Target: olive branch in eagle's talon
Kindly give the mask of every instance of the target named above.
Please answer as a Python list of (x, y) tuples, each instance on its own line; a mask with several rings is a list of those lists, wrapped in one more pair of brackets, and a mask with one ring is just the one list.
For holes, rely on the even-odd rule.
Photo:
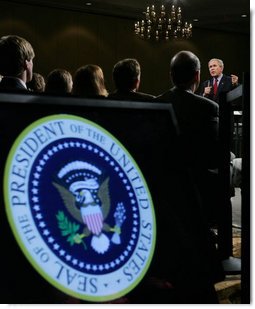
[(72, 246), (75, 244), (80, 244), (82, 243), (84, 247), (84, 249), (87, 249), (87, 247), (84, 241), (83, 240), (84, 237), (86, 237), (85, 234), (78, 234), (77, 231), (79, 230), (80, 226), (80, 225), (73, 222), (70, 222), (66, 216), (65, 215), (63, 211), (59, 211), (57, 215), (56, 215), (58, 222), (58, 227), (60, 228), (62, 237), (63, 236), (66, 236), (67, 240)]

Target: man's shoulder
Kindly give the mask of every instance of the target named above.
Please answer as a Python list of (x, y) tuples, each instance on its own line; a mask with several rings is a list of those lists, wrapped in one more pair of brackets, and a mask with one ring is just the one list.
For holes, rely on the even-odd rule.
[(205, 104), (211, 106), (218, 107), (218, 103), (217, 103), (214, 101), (208, 98), (198, 94), (193, 94), (194, 98), (194, 100), (201, 102), (201, 104)]
[(223, 74), (222, 78), (223, 80), (232, 81), (231, 76), (224, 74)]
[(134, 100), (141, 101), (149, 101), (154, 99), (155, 97), (153, 95), (141, 92), (120, 92), (117, 91), (110, 93), (108, 96), (109, 99), (124, 100), (129, 100), (136, 101)]
[(172, 88), (167, 91), (156, 97), (155, 101), (171, 102), (171, 100), (173, 104), (175, 102), (179, 102), (179, 101), (184, 103), (192, 101), (199, 102), (212, 102), (214, 105), (214, 102), (199, 95), (192, 93), (194, 92), (182, 90), (177, 88)]
[(170, 89), (157, 96), (154, 100), (156, 102), (165, 102), (169, 103), (173, 100), (174, 96), (174, 92), (173, 88), (171, 89)]
[(22, 92), (26, 93), (29, 92), (19, 80), (20, 79), (8, 77), (3, 77), (0, 83), (0, 91), (3, 92)]
[(233, 84), (232, 79), (232, 77), (228, 75), (223, 74), (223, 75), (222, 79), (220, 83), (221, 83), (222, 90), (220, 91), (225, 92), (227, 92), (235, 88), (240, 85), (239, 83), (235, 84)]
[(202, 112), (212, 115), (210, 114), (218, 115), (219, 111), (219, 107), (218, 103), (208, 98), (202, 96), (202, 95), (195, 94), (193, 95), (193, 99), (194, 107), (196, 104), (196, 109), (201, 111)]
[(134, 92), (134, 97), (142, 98), (147, 99), (154, 99), (155, 97), (156, 96), (147, 93), (139, 92)]

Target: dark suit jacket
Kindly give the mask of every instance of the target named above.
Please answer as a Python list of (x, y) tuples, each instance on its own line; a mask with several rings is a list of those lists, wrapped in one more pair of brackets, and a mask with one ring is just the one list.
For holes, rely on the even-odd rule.
[(107, 98), (111, 100), (118, 100), (135, 101), (150, 101), (155, 98), (155, 96), (148, 94), (140, 92), (134, 92), (130, 91), (126, 92), (117, 91), (110, 93)]
[(201, 91), (201, 95), (203, 95), (204, 91), (204, 88), (208, 86), (208, 82), (211, 87), (211, 93), (207, 96), (206, 97), (218, 103), (219, 103), (219, 97), (220, 93), (228, 92), (236, 87), (238, 85), (233, 86), (232, 83), (231, 77), (223, 74), (223, 75), (218, 86), (217, 92), (215, 96), (214, 97), (213, 90), (213, 85), (214, 79), (212, 78), (202, 83)]
[[(218, 222), (219, 206), (219, 182), (217, 169), (219, 168), (219, 163), (221, 159), (220, 155), (219, 134), (219, 105), (215, 102), (199, 95), (176, 88), (173, 88), (156, 98), (157, 101), (172, 103), (176, 116), (180, 130), (180, 141), (185, 157), (183, 158), (183, 165), (187, 165), (192, 174), (193, 181), (199, 193), (203, 205), (204, 213), (210, 225)], [(176, 165), (177, 162), (172, 163)]]
[(185, 156), (185, 160), (188, 165), (196, 170), (202, 170), (210, 168), (212, 169), (218, 166), (218, 120), (218, 104), (208, 99), (192, 93), (174, 87), (156, 98), (155, 100), (161, 102), (167, 102), (172, 104), (174, 109), (180, 130), (181, 139), (185, 148), (186, 155)]
[[(178, 122), (181, 150), (176, 160), (172, 160), (172, 165), (173, 169), (169, 177), (169, 185), (172, 178), (176, 178), (176, 183), (175, 187), (170, 185), (169, 192), (174, 189), (179, 196), (179, 211), (174, 206), (175, 202), (173, 198), (170, 207), (177, 223), (183, 226), (175, 232), (178, 242), (186, 244), (191, 240), (184, 236), (186, 232), (189, 237), (193, 237), (193, 244), (201, 243), (201, 248), (197, 248), (193, 250), (193, 260), (190, 259), (191, 251), (177, 253), (174, 249), (172, 255), (177, 258), (176, 267), (180, 266), (184, 271), (176, 270), (177, 283), (177, 287), (184, 291), (183, 282), (188, 282), (190, 276), (192, 276), (193, 283), (190, 282), (189, 287), (194, 295), (198, 292), (195, 286), (199, 287), (201, 294), (201, 300), (203, 292), (205, 298), (209, 296), (210, 285), (209, 281), (216, 281), (223, 278), (221, 265), (216, 256), (216, 250), (212, 242), (206, 219), (209, 217), (210, 211), (204, 198), (208, 193), (208, 169), (218, 168), (218, 104), (208, 99), (187, 91), (174, 87), (156, 98), (153, 102), (164, 102), (172, 105)], [(162, 218), (157, 220), (158, 226), (158, 235), (157, 242), (161, 241), (160, 236), (163, 228), (166, 230), (167, 223), (162, 224)], [(191, 190), (190, 200), (194, 199), (194, 204), (187, 203), (182, 199), (188, 187)], [(180, 172), (179, 165), (189, 172), (182, 181), (177, 177)], [(177, 145), (173, 143), (172, 153)], [(191, 268), (195, 272), (193, 276), (190, 272)], [(209, 188), (214, 194), (214, 187)], [(160, 260), (155, 260), (159, 263), (165, 263)], [(167, 220), (168, 214), (163, 215)], [(186, 290), (185, 298), (189, 294)], [(179, 184), (183, 190), (178, 189)], [(197, 228), (202, 230), (194, 232)], [(209, 237), (204, 239), (205, 234)], [(186, 262), (183, 256), (187, 257)], [(208, 197), (211, 198), (210, 191)], [(156, 207), (162, 207), (160, 204)], [(202, 290), (208, 288), (208, 291)]]
[(29, 90), (25, 88), (23, 84), (20, 82), (18, 78), (7, 77), (3, 77), (3, 78), (0, 83), (0, 91), (3, 92), (15, 92), (28, 93), (29, 91)]

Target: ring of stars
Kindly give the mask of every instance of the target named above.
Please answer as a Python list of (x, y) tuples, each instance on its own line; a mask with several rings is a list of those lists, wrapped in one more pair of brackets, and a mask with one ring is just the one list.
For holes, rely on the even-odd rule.
[[(116, 267), (126, 259), (132, 252), (135, 245), (139, 230), (137, 227), (139, 223), (139, 214), (137, 204), (134, 195), (131, 191), (131, 186), (128, 185), (128, 180), (115, 161), (101, 150), (84, 142), (72, 141), (68, 142), (66, 141), (54, 146), (42, 154), (37, 166), (35, 167), (35, 171), (33, 175), (32, 186), (31, 190), (32, 194), (33, 209), (36, 213), (35, 217), (38, 221), (38, 225), (42, 233), (45, 237), (50, 247), (64, 260), (79, 268), (80, 270), (84, 269), (88, 271), (96, 272), (110, 269)], [(104, 159), (115, 171), (125, 187), (125, 188), (128, 193), (132, 207), (133, 217), (133, 226), (130, 239), (125, 249), (120, 256), (108, 263), (96, 265), (96, 264), (86, 263), (77, 259), (68, 252), (62, 248), (60, 244), (56, 241), (50, 231), (47, 227), (47, 223), (44, 221), (44, 217), (40, 205), (40, 199), (38, 193), (38, 189), (40, 182), (40, 175), (48, 161), (53, 156), (60, 151), (70, 148), (76, 148), (85, 149), (94, 153)], [(73, 180), (71, 175), (69, 181)]]

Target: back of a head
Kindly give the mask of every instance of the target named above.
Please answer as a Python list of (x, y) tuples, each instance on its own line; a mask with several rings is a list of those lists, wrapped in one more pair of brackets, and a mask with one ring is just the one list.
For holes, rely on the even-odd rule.
[(45, 89), (45, 93), (59, 95), (64, 95), (70, 93), (72, 90), (72, 86), (73, 82), (72, 81), (72, 77), (71, 73), (64, 69), (56, 69), (52, 71), (51, 71), (47, 77), (46, 82)]
[(45, 80), (43, 76), (41, 74), (37, 73), (33, 73), (33, 75), (32, 80), (27, 83), (27, 87), (31, 90), (35, 92), (44, 92), (45, 88)]
[(170, 71), (172, 80), (175, 85), (180, 88), (186, 89), (193, 83), (195, 75), (200, 69), (200, 62), (197, 56), (196, 55), (189, 51), (179, 51), (172, 59), (170, 65)]
[(135, 82), (140, 79), (140, 74), (141, 72), (140, 65), (136, 59), (128, 59), (130, 58), (119, 61), (115, 64), (113, 70), (113, 79), (117, 90), (124, 91), (129, 91), (134, 89)]
[(72, 93), (79, 96), (88, 97), (106, 96), (109, 94), (108, 93), (105, 87), (104, 78), (103, 72), (101, 68), (97, 65), (92, 64), (88, 64), (79, 68), (75, 73), (74, 78), (73, 89)]
[(4, 36), (0, 38), (0, 74), (4, 76), (11, 76), (18, 77), (23, 73), (24, 69), (24, 65), (25, 61), (29, 61), (33, 59), (35, 55), (32, 47), (30, 43), (25, 39), (21, 37), (14, 35), (7, 35), (9, 36)]

